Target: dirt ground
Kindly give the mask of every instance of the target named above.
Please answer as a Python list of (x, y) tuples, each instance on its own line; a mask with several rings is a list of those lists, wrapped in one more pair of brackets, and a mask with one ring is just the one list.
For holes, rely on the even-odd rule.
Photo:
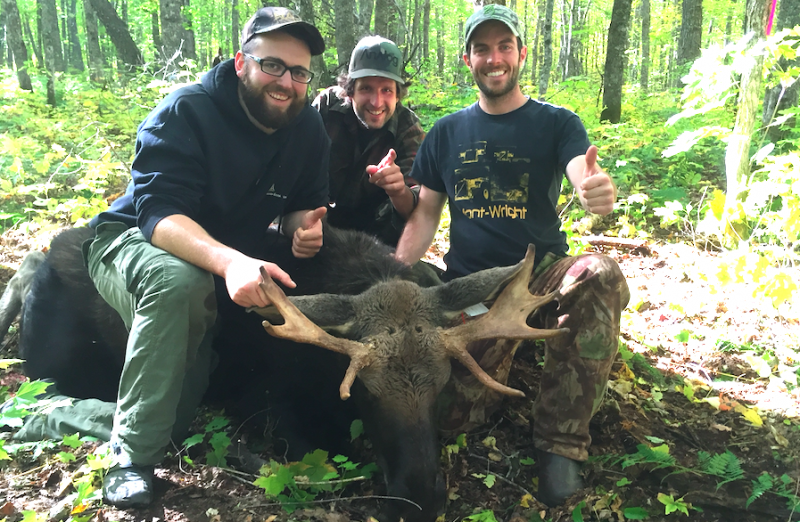
[[(800, 515), (789, 510), (785, 499), (768, 492), (745, 508), (754, 480), (764, 471), (776, 478), (787, 473), (796, 496), (800, 487), (800, 419), (800, 390), (776, 378), (760, 378), (741, 351), (727, 350), (716, 339), (722, 338), (738, 344), (755, 343), (783, 359), (800, 346), (800, 330), (796, 319), (784, 319), (742, 289), (714, 294), (693, 276), (715, 255), (688, 246), (651, 244), (638, 252), (610, 249), (603, 251), (618, 261), (627, 278), (637, 310), (626, 310), (621, 329), (627, 360), (620, 356), (612, 373), (607, 400), (592, 422), (591, 460), (583, 466), (587, 487), (562, 506), (551, 510), (536, 502), (536, 464), (528, 464), (533, 455), (531, 406), (539, 383), (541, 355), (534, 350), (518, 354), (509, 384), (525, 392), (527, 398), (509, 400), (484, 428), (467, 434), (467, 445), (456, 453), (443, 451), (449, 501), (442, 521), (454, 521), (491, 509), (497, 521), (633, 520), (624, 516), (625, 508), (644, 508), (651, 521), (672, 520), (754, 522), (800, 520)], [(357, 483), (337, 495), (290, 515), (264, 497), (263, 490), (251, 484), (256, 477), (201, 465), (191, 468), (173, 456), (156, 470), (156, 503), (148, 509), (122, 511), (103, 506), (87, 512), (95, 521), (238, 521), (249, 522), (301, 520), (329, 522), (363, 521), (378, 512), (383, 487), (379, 479)], [(33, 510), (45, 517), (66, 519), (66, 511), (57, 507), (69, 490), (63, 486), (78, 465), (58, 463), (51, 450), (37, 456), (26, 454), (0, 464), (0, 520), (21, 521), (23, 510)], [(652, 463), (621, 467), (618, 456), (635, 453), (639, 444), (654, 447), (664, 444), (683, 468), (699, 469), (699, 453), (720, 454), (728, 450), (738, 458), (745, 478), (717, 487), (718, 478), (695, 472), (676, 472), (677, 466), (658, 469)], [(0, 264), (16, 267), (25, 251), (36, 247), (22, 236), (6, 235), (0, 245)], [(680, 498), (689, 506), (688, 514), (666, 514), (659, 494)], [(12, 387), (21, 379), (18, 365), (0, 372), (0, 384)], [(15, 357), (15, 337), (11, 335), (0, 359)], [(14, 272), (6, 268), (0, 272), (3, 284)], [(497, 478), (490, 488), (484, 481), (489, 474)], [(692, 332), (680, 340), (676, 340), (676, 331)], [(694, 392), (693, 401), (687, 398), (686, 386)]]

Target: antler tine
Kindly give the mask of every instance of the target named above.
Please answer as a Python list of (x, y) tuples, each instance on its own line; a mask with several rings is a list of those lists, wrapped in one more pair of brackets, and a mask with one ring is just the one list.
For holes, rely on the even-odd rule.
[(272, 336), (301, 343), (310, 344), (350, 356), (351, 361), (340, 388), (340, 397), (344, 400), (350, 397), (350, 389), (359, 371), (373, 362), (372, 350), (369, 345), (355, 341), (340, 338), (330, 335), (306, 317), (287, 297), (262, 266), (261, 271), (262, 281), (259, 285), (284, 319), (286, 324), (280, 325), (274, 325), (266, 320), (261, 323), (265, 329)]
[(533, 296), (528, 289), (530, 278), (533, 272), (534, 258), (534, 248), (530, 245), (521, 268), (517, 274), (497, 298), (489, 311), (477, 319), (441, 332), (442, 339), (448, 354), (458, 360), (473, 373), (478, 380), (491, 389), (507, 395), (524, 397), (524, 393), (501, 384), (487, 374), (467, 351), (467, 344), (473, 341), (499, 338), (523, 340), (547, 339), (559, 336), (569, 332), (568, 328), (552, 329), (537, 329), (529, 327), (526, 323), (527, 318), (537, 309), (553, 300), (557, 296), (557, 291), (544, 296)]

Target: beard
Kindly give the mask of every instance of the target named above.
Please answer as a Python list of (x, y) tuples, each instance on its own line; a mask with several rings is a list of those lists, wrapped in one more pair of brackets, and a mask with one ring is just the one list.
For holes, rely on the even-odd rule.
[[(240, 98), (252, 118), (266, 128), (276, 130), (286, 126), (300, 113), (307, 103), (307, 94), (301, 97), (293, 90), (286, 90), (275, 84), (264, 86), (252, 85), (246, 73), (241, 78), (238, 88)], [(277, 92), (289, 97), (292, 103), (285, 109), (271, 106), (267, 100), (268, 92)]]
[(493, 89), (483, 82), (479, 72), (473, 72), (473, 78), (480, 90), (486, 98), (493, 99), (501, 98), (511, 92), (518, 85), (518, 81), (520, 74), (520, 68), (518, 63), (516, 66), (512, 66), (509, 72), (509, 76), (506, 82), (502, 86)]

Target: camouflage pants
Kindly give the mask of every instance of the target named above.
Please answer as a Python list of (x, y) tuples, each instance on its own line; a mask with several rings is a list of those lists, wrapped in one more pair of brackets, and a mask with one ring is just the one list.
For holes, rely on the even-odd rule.
[[(544, 368), (539, 391), (533, 407), (534, 427), (534, 443), (537, 448), (580, 461), (587, 460), (590, 442), (589, 421), (602, 402), (610, 369), (617, 353), (621, 311), (629, 301), (629, 291), (623, 275), (615, 261), (605, 256), (594, 254), (562, 258), (548, 254), (536, 268), (529, 288), (532, 294), (543, 295), (557, 290), (556, 299), (527, 319), (530, 326), (540, 328), (569, 328), (570, 333), (544, 342)], [(458, 363), (454, 363), (452, 376), (440, 399), (440, 427), (444, 433), (458, 434), (482, 424), (499, 407), (503, 397), (481, 385), (471, 373)], [(499, 339), (474, 342), (468, 346), (468, 351), (495, 380), (506, 384), (516, 350), (522, 345), (523, 349), (534, 347), (533, 343)]]

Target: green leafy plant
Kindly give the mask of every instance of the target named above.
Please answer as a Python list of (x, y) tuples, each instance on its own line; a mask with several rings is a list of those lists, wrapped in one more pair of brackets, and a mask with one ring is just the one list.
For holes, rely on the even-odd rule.
[(682, 499), (684, 498), (675, 499), (673, 495), (667, 495), (659, 492), (657, 499), (665, 506), (665, 514), (668, 515), (675, 512), (679, 512), (688, 516), (688, 510), (693, 506)]
[(289, 513), (316, 499), (320, 494), (341, 491), (348, 483), (370, 479), (378, 467), (373, 463), (363, 465), (351, 462), (346, 456), (338, 455), (328, 462), (328, 453), (321, 449), (308, 454), (299, 462), (292, 462), (285, 465), (272, 461), (261, 470), (261, 476), (253, 483), (257, 486), (263, 488), (267, 498), (277, 500), (285, 511)]
[[(205, 461), (207, 465), (219, 467), (227, 467), (227, 457), (231, 443), (231, 439), (224, 430), (229, 424), (230, 420), (222, 416), (215, 416), (204, 426), (204, 432), (193, 435), (188, 438), (184, 441), (184, 449), (188, 449), (207, 441), (209, 448), (205, 455)], [(183, 455), (183, 460), (189, 464), (194, 466), (194, 461), (187, 455)]]

